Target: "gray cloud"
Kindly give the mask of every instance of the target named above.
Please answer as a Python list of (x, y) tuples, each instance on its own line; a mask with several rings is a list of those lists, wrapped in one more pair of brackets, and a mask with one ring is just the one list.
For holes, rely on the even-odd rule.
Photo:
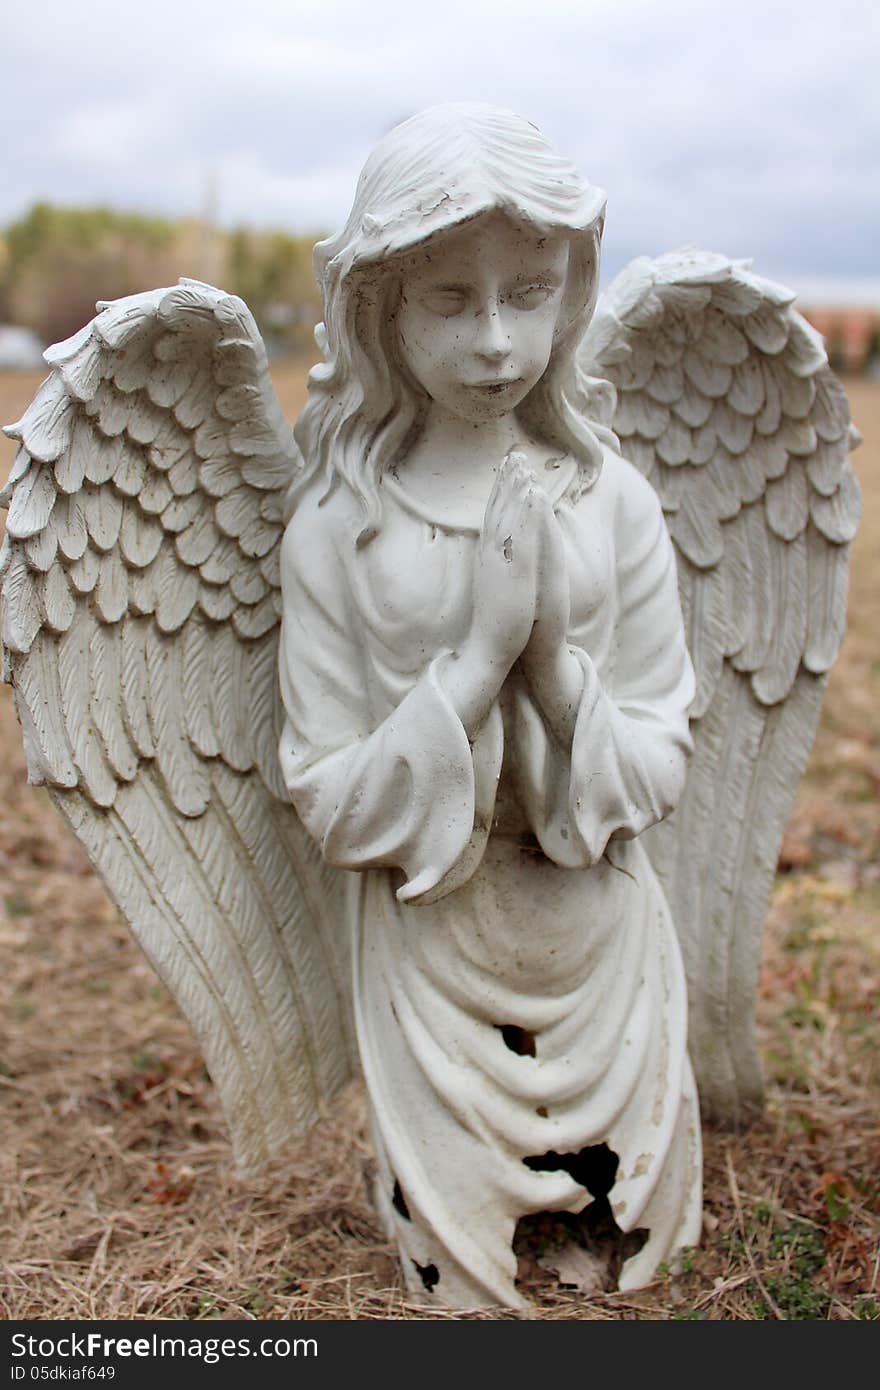
[(99, 201), (175, 214), (199, 211), (210, 177), (215, 177), (222, 221), (307, 228), (330, 227), (344, 217), (360, 165), (373, 142), (390, 125), (432, 101), (476, 97), (510, 106), (534, 120), (610, 194), (605, 264), (613, 270), (632, 256), (690, 242), (754, 258), (769, 273), (880, 275), (880, 194), (876, 173), (880, 112), (876, 75), (880, 18), (864, 1), (739, 0), (735, 7), (709, 0), (542, 0), (452, 0), (420, 11), (404, 0), (331, 0), (323, 5), (265, 0), (215, 0), (210, 4), (163, 0), (123, 10), (106, 0), (75, 7), (54, 0), (14, 9), (5, 24), (7, 62), (0, 102), (5, 142), (0, 221), (22, 213), (35, 198), (82, 203)]

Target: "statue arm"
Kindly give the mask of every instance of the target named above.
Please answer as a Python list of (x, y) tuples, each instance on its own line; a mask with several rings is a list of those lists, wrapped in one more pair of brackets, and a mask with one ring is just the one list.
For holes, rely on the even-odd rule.
[(501, 757), (500, 715), (486, 719), (472, 745), (438, 672), (444, 655), (434, 658), (391, 713), (375, 713), (369, 654), (363, 639), (365, 620), (358, 606), (357, 551), (345, 554), (346, 541), (337, 547), (331, 510), (305, 507), (289, 525), (282, 551), (283, 617), (280, 660), (281, 687), (286, 717), (279, 747), (283, 777), (300, 817), (330, 863), (349, 869), (397, 867), (406, 877), (397, 894), (402, 901), (421, 899), (444, 883), (441, 892), (448, 892), (472, 872), (481, 854), (490, 820)]
[(539, 669), (523, 662), (527, 680), (518, 686), (515, 702), (515, 733), (522, 797), (533, 828), (548, 857), (570, 867), (589, 866), (601, 857), (610, 838), (632, 838), (671, 812), (682, 793), (690, 743), (687, 712), (693, 693), (693, 674), (685, 642), (677, 590), (674, 554), (659, 504), (651, 489), (625, 465), (615, 516), (616, 592), (609, 601), (614, 604), (611, 675), (604, 679), (588, 651), (567, 643), (558, 645), (556, 658)]

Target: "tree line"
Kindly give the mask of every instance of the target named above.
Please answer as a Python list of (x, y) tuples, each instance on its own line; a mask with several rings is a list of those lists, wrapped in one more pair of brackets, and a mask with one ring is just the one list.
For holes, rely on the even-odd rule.
[(106, 208), (72, 208), (39, 203), (0, 233), (0, 320), (28, 327), (46, 344), (66, 338), (94, 316), (96, 303), (176, 282), (181, 275), (205, 280), (241, 296), (253, 311), (271, 352), (293, 351), (305, 345), (320, 314), (320, 301), (310, 265), (315, 236), (240, 228), (225, 232), (196, 219), (173, 220)]

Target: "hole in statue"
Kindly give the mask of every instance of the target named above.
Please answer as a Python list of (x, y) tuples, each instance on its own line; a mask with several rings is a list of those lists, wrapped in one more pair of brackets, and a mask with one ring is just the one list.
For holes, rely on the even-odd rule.
[[(564, 1264), (565, 1272), (558, 1275), (562, 1285), (576, 1281), (584, 1288), (609, 1291), (616, 1289), (623, 1262), (641, 1249), (650, 1234), (644, 1227), (624, 1233), (616, 1222), (609, 1199), (619, 1164), (619, 1158), (606, 1143), (586, 1147), (575, 1153), (558, 1153), (553, 1150), (541, 1155), (527, 1157), (522, 1161), (533, 1171), (565, 1171), (595, 1199), (580, 1213), (543, 1211), (523, 1217), (517, 1224), (513, 1244), (519, 1262), (518, 1283), (535, 1278), (537, 1270), (555, 1270), (554, 1256)], [(586, 1252), (587, 1258), (576, 1258), (580, 1251)]]
[(431, 1293), (439, 1281), (440, 1276), (436, 1265), (432, 1263), (422, 1266), (416, 1261), (412, 1261), (416, 1268), (427, 1291)]
[(494, 1025), (501, 1033), (504, 1042), (511, 1051), (519, 1055), (536, 1057), (536, 1041), (533, 1033), (515, 1024)]
[(392, 1198), (392, 1204), (397, 1211), (405, 1220), (411, 1220), (407, 1204), (401, 1187), (399, 1181), (395, 1179)]

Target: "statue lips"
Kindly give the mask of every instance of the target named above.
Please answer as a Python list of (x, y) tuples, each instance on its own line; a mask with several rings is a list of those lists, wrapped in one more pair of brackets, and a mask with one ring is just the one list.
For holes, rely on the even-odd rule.
[(471, 384), (468, 389), (491, 395), (499, 395), (513, 388), (523, 385), (523, 378), (513, 379), (494, 379)]

